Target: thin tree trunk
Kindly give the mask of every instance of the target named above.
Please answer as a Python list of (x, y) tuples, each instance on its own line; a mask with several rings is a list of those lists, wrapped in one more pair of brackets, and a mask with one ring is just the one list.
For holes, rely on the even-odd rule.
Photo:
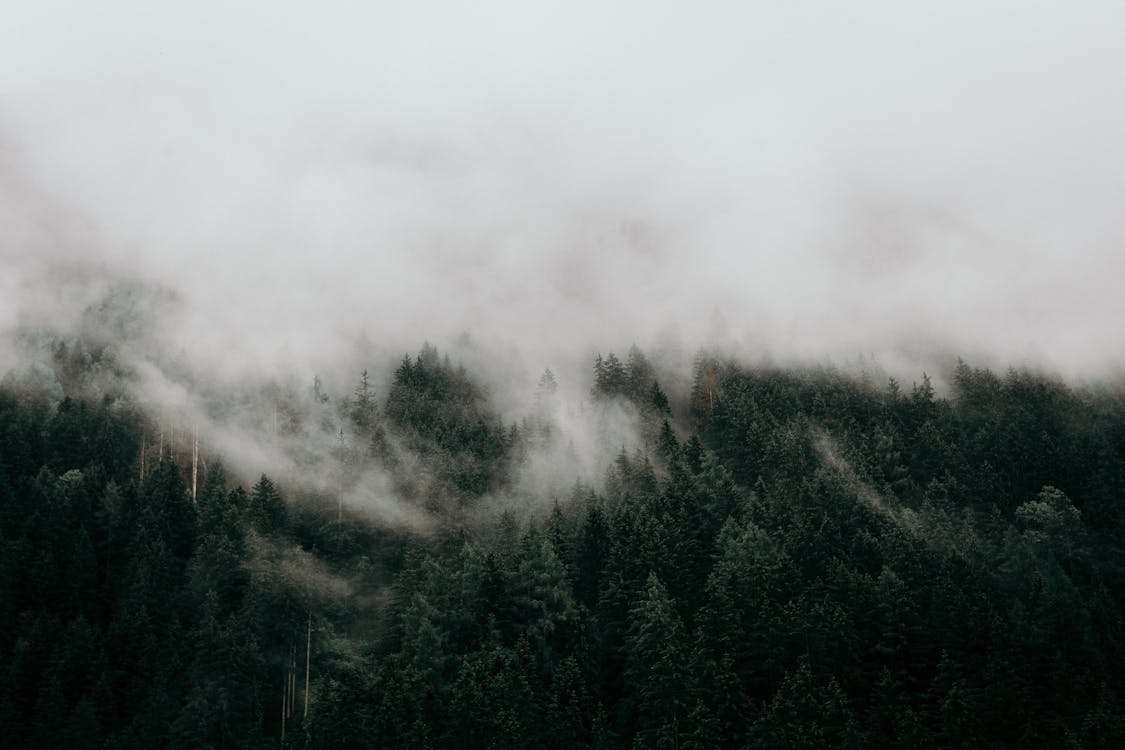
[(281, 705), (281, 741), (283, 744), (285, 740), (286, 724), (286, 712), (288, 700), (289, 680), (288, 674), (284, 678), (283, 699)]
[(289, 672), (289, 715), (292, 716), (295, 708), (295, 676), (296, 672), (295, 649), (295, 644), (291, 644), (291, 656)]
[(193, 505), (196, 501), (197, 497), (198, 469), (198, 429), (196, 428), (194, 432), (193, 439), (192, 468), (192, 477), (191, 481), (192, 493), (192, 497)]
[(143, 484), (145, 473), (145, 463), (146, 441), (146, 433), (142, 431), (142, 444), (140, 454), (140, 480)]
[(311, 611), (308, 619), (307, 634), (306, 657), (306, 673), (305, 682), (304, 705), (304, 713), (303, 718), (307, 721), (309, 700), (310, 669), (311, 647)]

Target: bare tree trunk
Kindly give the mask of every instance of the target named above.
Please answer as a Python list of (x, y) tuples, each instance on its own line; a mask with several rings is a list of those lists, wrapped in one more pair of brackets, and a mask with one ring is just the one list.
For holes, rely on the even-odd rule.
[(140, 481), (143, 482), (145, 474), (146, 433), (142, 432), (142, 442), (140, 454)]
[(158, 454), (158, 464), (163, 460), (163, 455), (164, 433), (163, 426), (161, 423), (159, 435)]
[(192, 466), (191, 485), (192, 497), (193, 505), (196, 501), (197, 497), (198, 471), (198, 430), (196, 426), (193, 437)]
[(308, 619), (307, 634), (306, 657), (306, 673), (305, 682), (304, 705), (304, 713), (303, 717), (307, 722), (309, 699), (310, 667), (311, 647), (311, 611)]
[(283, 699), (281, 703), (281, 741), (283, 744), (285, 740), (286, 724), (286, 712), (288, 700), (289, 680), (289, 676), (285, 675), (283, 691)]

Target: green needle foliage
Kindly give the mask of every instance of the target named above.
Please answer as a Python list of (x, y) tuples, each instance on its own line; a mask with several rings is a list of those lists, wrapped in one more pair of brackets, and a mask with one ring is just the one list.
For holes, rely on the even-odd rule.
[[(56, 387), (40, 389), (10, 378), (0, 388), (0, 735), (8, 747), (144, 748), (397, 747), (407, 748), (1124, 747), (1125, 730), (1125, 390), (1079, 388), (1027, 371), (997, 374), (962, 363), (933, 383), (924, 375), (910, 387), (823, 369), (757, 368), (701, 356), (693, 383), (664, 391), (658, 367), (638, 349), (596, 358), (588, 390), (567, 390), (549, 370), (540, 379), (524, 422), (505, 426), (474, 376), (427, 345), (389, 373), (365, 372), (339, 399), (315, 381), (303, 425), (298, 395), (278, 395), (276, 431), (285, 436), (327, 434), (338, 482), (353, 496), (389, 498), (425, 523), (384, 523), (355, 511), (344, 496), (294, 490), (266, 475), (239, 476), (210, 456), (193, 500), (187, 454), (156, 448), (159, 429), (122, 391), (94, 397), (77, 364)], [(523, 470), (538, 452), (560, 449), (568, 438), (556, 420), (567, 393), (582, 392), (584, 409), (634, 417), (638, 445), (611, 448), (595, 484), (538, 500)]]

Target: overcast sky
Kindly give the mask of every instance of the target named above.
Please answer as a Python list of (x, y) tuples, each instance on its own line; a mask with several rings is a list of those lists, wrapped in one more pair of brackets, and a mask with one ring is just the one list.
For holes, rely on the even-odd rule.
[(122, 275), (157, 281), (179, 295), (167, 333), (193, 355), (242, 367), (331, 357), (363, 336), (392, 348), (448, 339), (460, 332), (546, 360), (559, 350), (720, 341), (741, 351), (813, 358), (945, 349), (1006, 363), (1039, 362), (1067, 374), (1103, 374), (1125, 363), (1125, 74), (1125, 4), (1117, 2), (474, 2), (16, 2), (5, 3), (0, 42), (0, 322), (5, 330), (80, 308), (86, 278)]

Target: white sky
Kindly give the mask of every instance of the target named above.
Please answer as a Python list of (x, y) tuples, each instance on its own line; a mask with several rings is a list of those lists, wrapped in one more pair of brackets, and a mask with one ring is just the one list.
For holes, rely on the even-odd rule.
[(169, 333), (194, 355), (244, 367), (333, 356), (360, 337), (411, 349), (468, 330), (478, 339), (521, 348), (533, 357), (678, 339), (688, 350), (717, 338), (749, 352), (816, 358), (945, 348), (998, 363), (1036, 361), (1069, 374), (1101, 374), (1125, 363), (1125, 294), (1119, 293), (1125, 251), (1125, 4), (1106, 2), (476, 2), (194, 3), (17, 1), (5, 3), (0, 44), (0, 326), (62, 315), (82, 290), (58, 289), (57, 269), (81, 261), (107, 274), (137, 274), (178, 290), (184, 305), (169, 321)]

